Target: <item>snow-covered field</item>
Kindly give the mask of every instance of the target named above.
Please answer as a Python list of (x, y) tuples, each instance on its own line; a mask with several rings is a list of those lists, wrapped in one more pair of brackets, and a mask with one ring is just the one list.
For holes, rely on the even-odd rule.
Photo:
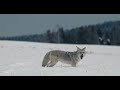
[[(9, 41), (0, 41), (0, 76), (119, 76), (120, 74), (120, 47), (118, 46), (109, 46), (91, 45), (86, 45), (60, 44), (56, 44), (38, 43), (27, 42)], [(41, 66), (44, 55), (49, 51), (54, 50), (74, 51), (76, 51), (76, 46), (80, 47), (81, 48), (86, 47), (87, 52), (88, 52), (82, 61), (81, 60), (77, 66), (78, 67), (71, 67), (70, 65), (62, 64), (64, 63), (59, 62), (53, 67), (43, 67)]]

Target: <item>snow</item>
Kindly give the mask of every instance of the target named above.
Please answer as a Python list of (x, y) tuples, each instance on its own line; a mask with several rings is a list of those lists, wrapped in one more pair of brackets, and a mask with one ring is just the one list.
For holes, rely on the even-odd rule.
[[(90, 45), (72, 44), (56, 44), (42, 43), (28, 42), (10, 41), (0, 41), (0, 76), (119, 76), (120, 74), (120, 69), (119, 71), (120, 65), (120, 47), (118, 46), (114, 46)], [(71, 67), (71, 65), (64, 64), (60, 62), (59, 62), (53, 67), (42, 67), (42, 61), (44, 57), (44, 56), (48, 51), (55, 50), (74, 51), (76, 51), (76, 46), (80, 47), (81, 48), (86, 47), (87, 53), (83, 60), (78, 63), (77, 67)]]

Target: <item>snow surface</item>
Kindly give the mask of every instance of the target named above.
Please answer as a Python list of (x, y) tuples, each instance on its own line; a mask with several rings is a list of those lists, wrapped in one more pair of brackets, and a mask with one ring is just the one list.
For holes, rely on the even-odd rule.
[[(119, 76), (120, 74), (120, 47), (118, 46), (107, 46), (97, 45), (93, 45), (67, 44), (58, 44), (40, 43), (27, 42), (11, 41), (0, 41), (0, 76)], [(48, 51), (55, 50), (74, 51), (76, 51), (76, 46), (77, 46), (81, 48), (86, 47), (87, 53), (83, 60), (78, 63), (77, 67), (71, 67), (71, 65), (64, 64), (60, 62), (59, 62), (53, 67), (42, 67), (42, 61), (44, 56)]]

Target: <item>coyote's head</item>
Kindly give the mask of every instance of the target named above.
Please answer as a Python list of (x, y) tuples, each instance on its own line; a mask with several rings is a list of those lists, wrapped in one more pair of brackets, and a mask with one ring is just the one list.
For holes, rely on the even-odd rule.
[(76, 46), (77, 48), (77, 52), (81, 60), (85, 55), (86, 54), (86, 50), (85, 52), (86, 47), (85, 47), (82, 49), (80, 49), (80, 48)]

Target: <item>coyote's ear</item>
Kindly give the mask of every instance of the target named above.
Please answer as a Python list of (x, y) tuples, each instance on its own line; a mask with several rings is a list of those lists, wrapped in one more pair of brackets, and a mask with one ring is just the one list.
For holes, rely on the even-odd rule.
[(82, 50), (80, 48), (76, 46), (77, 50)]
[(81, 50), (85, 50), (87, 48), (85, 47)]

